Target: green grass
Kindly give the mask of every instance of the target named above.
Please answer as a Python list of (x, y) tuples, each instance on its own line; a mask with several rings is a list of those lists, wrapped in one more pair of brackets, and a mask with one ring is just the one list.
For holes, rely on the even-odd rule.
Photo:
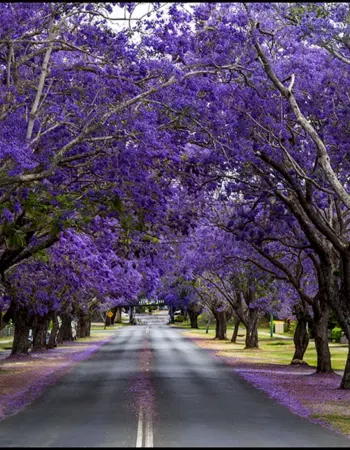
[(13, 349), (12, 348), (12, 346), (13, 336), (9, 336), (7, 337), (1, 337), (0, 340), (0, 351), (9, 350)]
[[(91, 325), (91, 331), (94, 330), (104, 330), (105, 326), (104, 323), (93, 323), (95, 324)], [(129, 326), (129, 323), (124, 322), (120, 324), (120, 323), (111, 326), (107, 326), (106, 329), (107, 330), (111, 330), (115, 329), (119, 327), (125, 326)]]
[(342, 433), (346, 434), (350, 434), (350, 417), (348, 416), (344, 416), (337, 414), (312, 414), (311, 418), (320, 418), (327, 421), (328, 422), (332, 425), (339, 429)]
[(0, 345), (0, 351), (11, 350), (12, 350), (12, 345), (8, 344), (2, 344), (4, 345)]
[[(185, 322), (175, 322), (174, 324), (170, 324), (170, 326), (175, 327), (179, 327), (184, 328), (191, 329), (189, 320)], [(207, 327), (207, 323), (198, 323), (199, 329), (204, 329), (204, 331), (205, 331)], [(215, 330), (216, 326), (215, 327), (215, 322), (212, 322), (209, 327), (210, 330)]]
[[(272, 338), (266, 334), (269, 329), (259, 329), (259, 349), (244, 349), (245, 344), (244, 331), (240, 329), (236, 344), (229, 342), (232, 335), (232, 328), (230, 327), (227, 332), (228, 340), (224, 341), (215, 341), (215, 349), (220, 355), (228, 357), (238, 357), (259, 363), (288, 364), (291, 362), (294, 352), (294, 343), (292, 339), (285, 339), (274, 336)], [(344, 370), (348, 349), (347, 345), (329, 343), (332, 360), (332, 368), (335, 370)], [(317, 356), (314, 342), (310, 340), (308, 348), (303, 359), (311, 366), (316, 366), (317, 362)], [(215, 336), (215, 330), (210, 329), (207, 335), (205, 328), (195, 330), (191, 330), (186, 326), (190, 333), (212, 340)], [(181, 326), (186, 324), (184, 322)], [(262, 332), (265, 334), (260, 334)]]

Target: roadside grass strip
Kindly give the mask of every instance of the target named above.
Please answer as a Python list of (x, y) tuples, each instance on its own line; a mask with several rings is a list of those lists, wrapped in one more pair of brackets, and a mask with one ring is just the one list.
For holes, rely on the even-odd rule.
[(53, 349), (36, 352), (31, 352), (29, 356), (15, 357), (17, 356), (0, 360), (0, 421), (7, 417), (17, 413), (39, 396), (43, 394), (44, 390), (50, 385), (54, 384), (72, 367), (74, 363), (88, 358), (104, 344), (110, 340), (115, 334), (116, 327), (103, 334), (92, 330), (91, 337), (86, 338), (76, 341), (63, 344)]
[[(309, 365), (290, 365), (294, 351), (294, 345), (293, 340), (267, 336), (266, 332), (259, 333), (259, 349), (245, 349), (244, 337), (241, 332), (236, 343), (232, 343), (230, 339), (222, 341), (215, 340), (215, 330), (210, 330), (207, 334), (204, 328), (199, 330), (183, 330), (184, 336), (190, 339), (200, 347), (207, 350), (224, 361), (231, 366), (233, 371), (253, 386), (289, 409), (296, 414), (344, 435), (350, 439), (350, 391), (339, 389), (340, 379), (340, 374), (316, 374), (315, 370), (317, 357), (314, 342), (310, 342), (304, 359)], [(347, 353), (347, 344), (342, 345), (330, 343), (333, 370), (344, 371)]]

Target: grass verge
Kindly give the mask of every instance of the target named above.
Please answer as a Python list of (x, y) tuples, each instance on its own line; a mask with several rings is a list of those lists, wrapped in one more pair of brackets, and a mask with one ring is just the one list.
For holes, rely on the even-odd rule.
[(36, 398), (43, 393), (46, 387), (55, 383), (70, 369), (75, 362), (86, 359), (114, 336), (118, 326), (114, 326), (107, 330), (91, 330), (91, 336), (87, 338), (82, 339), (72, 342), (68, 342), (53, 349), (39, 352), (31, 352), (29, 356), (8, 358), (0, 360), (0, 420), (17, 413)]
[[(270, 337), (265, 329), (259, 330), (259, 349), (253, 349), (245, 350), (245, 332), (241, 329), (239, 333), (236, 344), (232, 343), (229, 339), (222, 341), (214, 340), (215, 334), (215, 329), (210, 329), (207, 335), (205, 329), (191, 330), (187, 327), (183, 329), (188, 331), (191, 336), (205, 339), (210, 341), (206, 343), (212, 350), (216, 350), (220, 356), (240, 358), (240, 357), (253, 362), (263, 363), (268, 361), (275, 364), (290, 364), (294, 353), (294, 344), (292, 339), (285, 339), (277, 337)], [(344, 344), (329, 343), (332, 359), (332, 366), (333, 370), (344, 370), (348, 350), (348, 346)], [(317, 356), (314, 342), (310, 341), (308, 348), (305, 354), (304, 360), (311, 366), (316, 366), (317, 362)]]
[[(259, 331), (259, 349), (244, 349), (244, 330), (239, 331), (237, 343), (233, 343), (229, 340), (221, 341), (215, 340), (215, 331), (210, 329), (207, 335), (205, 329), (191, 330), (184, 328), (183, 332), (186, 337), (191, 339), (199, 346), (210, 351), (230, 365), (235, 372), (256, 388), (263, 391), (296, 414), (302, 416), (345, 435), (350, 438), (350, 391), (339, 389), (341, 377), (337, 374), (329, 374), (323, 375), (315, 374), (316, 358), (316, 352), (314, 342), (310, 343), (304, 359), (310, 366), (295, 366), (290, 365), (294, 350), (293, 340), (276, 337), (271, 338), (265, 329)], [(330, 349), (332, 357), (332, 366), (334, 370), (344, 370), (348, 347), (344, 345), (330, 343)]]

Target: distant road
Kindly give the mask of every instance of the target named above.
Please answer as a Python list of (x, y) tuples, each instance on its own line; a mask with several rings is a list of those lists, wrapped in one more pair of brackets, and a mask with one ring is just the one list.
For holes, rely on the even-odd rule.
[(276, 403), (238, 377), (231, 369), (191, 342), (183, 338), (180, 331), (166, 326), (168, 315), (143, 315), (144, 326), (123, 327), (116, 331), (116, 337), (105, 345), (88, 360), (79, 363), (53, 387), (47, 389), (42, 396), (20, 413), (0, 422), (0, 447), (7, 447), (241, 447), (350, 447), (350, 440), (294, 415), (286, 408)]

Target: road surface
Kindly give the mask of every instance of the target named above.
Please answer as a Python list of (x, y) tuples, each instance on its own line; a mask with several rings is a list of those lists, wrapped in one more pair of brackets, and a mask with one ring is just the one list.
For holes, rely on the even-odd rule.
[(80, 362), (54, 386), (47, 389), (43, 395), (19, 413), (0, 422), (0, 447), (214, 447), (350, 447), (350, 440), (295, 415), (246, 383), (221, 362), (183, 337), (180, 331), (166, 326), (166, 316), (143, 317), (144, 325), (120, 328), (113, 339), (105, 345), (88, 360)]

